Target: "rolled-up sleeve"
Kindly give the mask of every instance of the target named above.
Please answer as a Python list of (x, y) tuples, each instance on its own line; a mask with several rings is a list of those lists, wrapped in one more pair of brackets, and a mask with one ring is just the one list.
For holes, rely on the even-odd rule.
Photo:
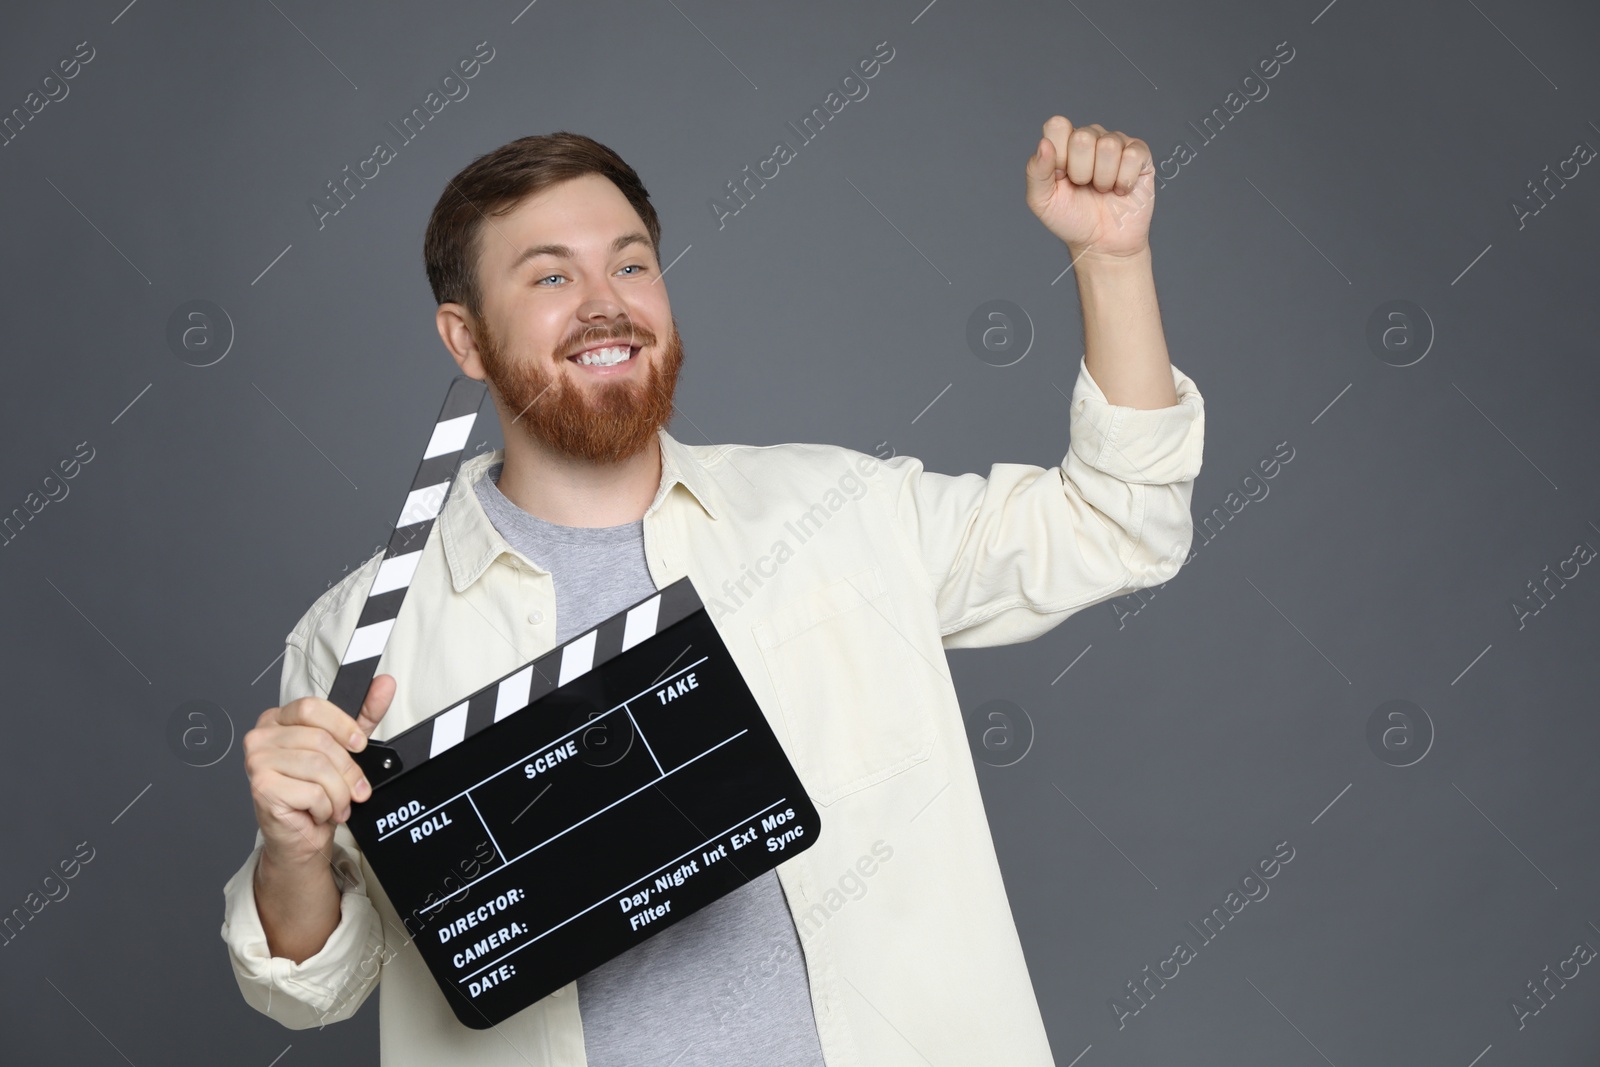
[(1178, 404), (1153, 410), (1110, 404), (1081, 359), (1070, 403), (1068, 450), (1058, 467), (996, 462), (987, 477), (974, 473), (951, 475), (926, 472), (914, 457), (898, 456), (884, 462), (894, 476), (895, 517), (920, 552), (935, 598), (944, 648), (993, 646), (1035, 639), (1081, 609), (1173, 578), (1188, 555), (1193, 535), (1190, 507), (1194, 483), (1202, 464), (1205, 403), (1194, 382), (1174, 366), (1172, 371)]
[(227, 944), (234, 975), (243, 996), (250, 1005), (290, 1029), (305, 1029), (343, 1020), (354, 1014), (377, 984), (386, 955), (382, 922), (366, 893), (353, 837), (343, 825), (337, 828), (331, 850), (338, 883), (343, 886), (340, 921), (320, 950), (300, 963), (271, 954), (255, 902), (253, 881), (263, 839), (258, 828), (255, 846), (248, 859), (224, 886), (225, 912), (221, 935)]
[[(357, 842), (345, 825), (337, 826), (329, 853), (336, 882), (341, 888), (340, 920), (320, 950), (299, 963), (271, 954), (255, 901), (254, 878), (264, 839), (258, 827), (251, 855), (223, 887), (225, 905), (221, 936), (226, 943), (235, 977), (244, 999), (253, 1007), (291, 1029), (318, 1027), (352, 1016), (375, 987), (388, 957), (382, 920), (368, 896)], [(326, 686), (317, 682), (303, 648), (307, 628), (319, 613), (315, 607), (288, 638), (280, 687), (279, 706), (303, 695), (326, 693)]]

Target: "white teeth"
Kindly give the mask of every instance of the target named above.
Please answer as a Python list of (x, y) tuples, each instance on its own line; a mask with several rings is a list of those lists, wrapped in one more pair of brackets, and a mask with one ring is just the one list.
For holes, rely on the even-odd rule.
[(617, 364), (629, 358), (631, 348), (624, 346), (616, 346), (584, 352), (576, 360), (585, 365), (596, 365), (605, 366)]

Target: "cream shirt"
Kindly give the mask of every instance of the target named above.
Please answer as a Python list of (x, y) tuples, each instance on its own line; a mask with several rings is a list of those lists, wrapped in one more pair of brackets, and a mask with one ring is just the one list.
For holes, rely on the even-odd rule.
[[(1040, 637), (1078, 610), (1172, 579), (1190, 552), (1192, 487), (1202, 463), (1205, 406), (1195, 383), (1173, 366), (1177, 405), (1149, 410), (1109, 404), (1081, 358), (1069, 413), (1070, 445), (1058, 467), (995, 462), (987, 475), (929, 473), (914, 456), (877, 457), (829, 444), (688, 445), (659, 430), (663, 478), (642, 520), (648, 569), (658, 589), (687, 574), (822, 816), (815, 844), (776, 869), (800, 934), (818, 1032), (827, 1067), (925, 1067), (929, 1063), (1035, 1067), (1053, 1062), (996, 859), (960, 707), (943, 650), (1017, 643)], [(254, 901), (253, 876), (263, 837), (226, 886), (222, 934), (245, 1001), (290, 1029), (305, 1029), (348, 1018), (377, 987), (383, 1067), (586, 1067), (576, 981), (486, 1031), (458, 1023), (347, 827), (338, 826), (332, 857), (344, 880), (340, 921), (321, 950), (300, 963), (270, 955)], [(553, 578), (498, 535), (470, 488), (504, 452), (498, 450), (467, 458), (431, 535), (377, 671), (397, 678), (395, 699), (373, 738), (389, 738), (551, 649), (556, 629)], [(380, 552), (318, 599), (288, 635), (278, 702), (327, 693), (382, 557)]]

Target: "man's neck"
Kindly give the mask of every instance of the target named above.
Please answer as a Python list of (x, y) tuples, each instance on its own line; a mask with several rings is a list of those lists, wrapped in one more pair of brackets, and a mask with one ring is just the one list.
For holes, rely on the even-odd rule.
[(504, 465), (496, 484), (501, 493), (517, 507), (540, 519), (560, 525), (583, 527), (616, 526), (640, 520), (658, 492), (663, 474), (659, 436), (637, 454), (618, 463), (600, 464), (557, 453), (542, 442), (531, 441), (525, 432), (507, 433)]

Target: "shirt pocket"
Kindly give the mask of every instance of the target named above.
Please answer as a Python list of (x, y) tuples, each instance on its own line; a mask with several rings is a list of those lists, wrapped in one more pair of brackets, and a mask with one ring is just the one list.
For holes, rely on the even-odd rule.
[(800, 774), (814, 802), (825, 805), (896, 774), (928, 758), (934, 741), (933, 712), (940, 695), (927, 677), (926, 665), (905, 662), (919, 654), (897, 624), (880, 571), (870, 566), (794, 598), (751, 628), (774, 688)]

